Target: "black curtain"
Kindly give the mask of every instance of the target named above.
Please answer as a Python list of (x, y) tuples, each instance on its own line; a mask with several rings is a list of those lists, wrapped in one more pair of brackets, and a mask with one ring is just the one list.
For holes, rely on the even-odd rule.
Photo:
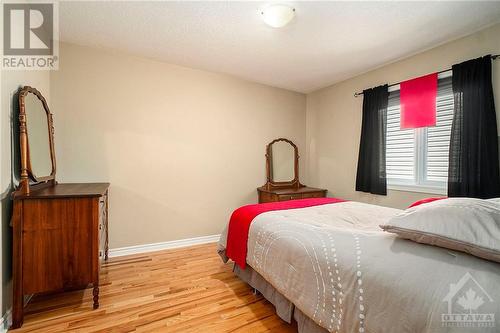
[(389, 93), (388, 90), (388, 85), (384, 85), (363, 91), (363, 104), (362, 125), (357, 172), (356, 185), (356, 191), (360, 191), (383, 195), (387, 195), (386, 164), (386, 142), (387, 110)]
[(497, 124), (492, 86), (491, 56), (484, 57), (464, 62), (453, 66), (452, 86), (454, 95), (454, 115), (451, 134), (449, 158), (448, 197), (470, 197), (483, 198), (500, 197), (500, 179)]

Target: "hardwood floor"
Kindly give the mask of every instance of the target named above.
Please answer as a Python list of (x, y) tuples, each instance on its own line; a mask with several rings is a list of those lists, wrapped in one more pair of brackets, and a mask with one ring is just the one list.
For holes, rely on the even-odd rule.
[(38, 296), (33, 299), (26, 309), (25, 323), (21, 329), (9, 331), (13, 333), (30, 332), (221, 332), (282, 332), (286, 333), (297, 332), (295, 325), (289, 325), (277, 317), (273, 306), (261, 296), (255, 296), (249, 286), (237, 278), (232, 272), (232, 265), (224, 265), (216, 253), (216, 244), (210, 244), (192, 247), (110, 259), (101, 270), (100, 279), (100, 308), (92, 311), (92, 289), (61, 294)]

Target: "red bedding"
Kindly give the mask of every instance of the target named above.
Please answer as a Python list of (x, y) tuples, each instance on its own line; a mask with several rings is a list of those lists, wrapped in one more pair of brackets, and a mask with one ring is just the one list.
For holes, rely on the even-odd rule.
[(231, 259), (243, 269), (246, 267), (246, 260), (248, 236), (250, 225), (254, 218), (260, 214), (266, 212), (271, 211), (292, 209), (309, 207), (334, 203), (342, 202), (345, 200), (333, 198), (312, 198), (308, 199), (292, 200), (289, 201), (255, 204), (243, 206), (237, 209), (233, 212), (229, 223), (226, 250), (227, 257)]

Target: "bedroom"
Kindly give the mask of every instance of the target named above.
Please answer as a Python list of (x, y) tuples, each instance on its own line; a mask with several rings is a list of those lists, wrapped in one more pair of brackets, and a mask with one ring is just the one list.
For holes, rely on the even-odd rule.
[[(107, 331), (246, 332), (461, 332), (465, 326), (472, 332), (498, 332), (500, 295), (494, 286), (500, 281), (500, 225), (497, 201), (498, 194), (498, 139), (500, 87), (500, 11), (500, 2), (258, 2), (74, 1), (22, 3), (3, 1), (0, 141), (2, 208), (2, 329), (14, 332), (103, 332)], [(416, 84), (431, 95), (431, 124), (401, 129), (401, 99)], [(463, 239), (437, 239), (401, 232), (401, 226), (387, 224), (435, 212), (445, 231), (457, 237), (474, 236), (475, 244)], [(235, 241), (241, 266), (225, 263), (225, 231), (235, 210), (249, 204), (240, 221), (241, 232)], [(445, 300), (452, 284), (464, 282), (476, 293), (466, 311), (455, 299), (451, 313)], [(311, 268), (304, 266), (304, 253), (297, 245), (323, 235), (310, 249), (332, 251)], [(30, 132), (33, 107), (53, 114), (38, 121), (54, 131)], [(453, 313), (496, 314), (478, 322), (441, 317)], [(29, 49), (32, 44), (43, 43), (48, 22), (51, 54)], [(261, 235), (293, 232), (268, 249)], [(318, 277), (322, 282), (320, 301), (310, 294), (321, 290), (305, 288)], [(455, 211), (450, 205), (457, 200), (477, 211)], [(466, 83), (476, 94), (468, 99), (458, 87)], [(459, 121), (469, 109), (481, 110), (466, 122)], [(405, 210), (420, 199), (444, 198)], [(47, 172), (36, 175), (37, 155)], [(450, 171), (468, 175), (459, 181), (448, 176)], [(366, 299), (361, 303), (358, 282), (366, 288)], [(348, 284), (334, 287), (327, 274)], [(298, 229), (278, 230), (282, 220)], [(373, 104), (383, 118), (370, 118)], [(265, 248), (271, 263), (258, 259)], [(337, 252), (340, 276), (332, 269)], [(429, 235), (435, 225), (420, 224)], [(465, 161), (477, 163), (463, 171)], [(36, 132), (43, 139), (28, 140)], [(26, 61), (35, 56), (34, 68)], [(409, 306), (414, 312), (402, 318)], [(463, 94), (463, 105), (454, 101)]]

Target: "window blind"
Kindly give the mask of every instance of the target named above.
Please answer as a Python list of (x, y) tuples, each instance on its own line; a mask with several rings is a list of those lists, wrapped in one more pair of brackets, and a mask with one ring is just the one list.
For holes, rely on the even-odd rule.
[(387, 177), (390, 184), (390, 179), (406, 180), (409, 182), (414, 181), (416, 173), (415, 166), (416, 162), (415, 157), (416, 153), (415, 140), (415, 131), (411, 129), (400, 130), (400, 97), (399, 90), (390, 93), (389, 98), (387, 114), (386, 162), (386, 169)]
[(438, 93), (436, 107), (436, 127), (400, 130), (400, 90), (390, 91), (387, 114), (386, 162), (388, 184), (427, 185), (434, 185), (445, 186), (447, 181), (449, 147), (453, 114), (453, 102), (452, 81), (451, 77), (438, 79)]
[(445, 183), (448, 179), (448, 170), (449, 150), (454, 103), (451, 77), (438, 81), (438, 93), (436, 106), (437, 110), (436, 119), (436, 126), (432, 127), (426, 128), (426, 139), (427, 147), (425, 156), (426, 160), (426, 171), (425, 173), (427, 181), (433, 181)]

